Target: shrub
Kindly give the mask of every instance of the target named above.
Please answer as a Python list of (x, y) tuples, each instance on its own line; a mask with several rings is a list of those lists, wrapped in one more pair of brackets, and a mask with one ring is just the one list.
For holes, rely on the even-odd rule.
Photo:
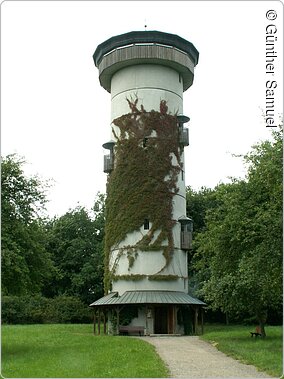
[(91, 316), (92, 312), (79, 298), (67, 296), (59, 296), (54, 298), (50, 305), (49, 310), (48, 308), (49, 314), (50, 322), (57, 323), (87, 323), (91, 322), (92, 318)]
[(2, 323), (10, 323), (19, 324), (23, 323), (23, 315), (25, 304), (24, 300), (22, 297), (10, 296), (3, 296), (2, 298), (1, 315)]
[(13, 296), (2, 296), (2, 323), (15, 324), (28, 324), (51, 323), (90, 323), (92, 320), (92, 312), (79, 298), (67, 296), (59, 296), (53, 299), (37, 296), (25, 296), (21, 297)]

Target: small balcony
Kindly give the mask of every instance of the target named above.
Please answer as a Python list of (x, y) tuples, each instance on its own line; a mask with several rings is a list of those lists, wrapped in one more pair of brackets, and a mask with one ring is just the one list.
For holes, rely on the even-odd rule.
[(181, 249), (184, 250), (191, 250), (192, 248), (192, 240), (193, 224), (192, 219), (185, 216), (181, 216), (178, 221), (180, 222), (181, 226)]
[(188, 128), (182, 128), (180, 132), (179, 139), (179, 143), (184, 147), (189, 145), (189, 132)]
[(107, 174), (111, 173), (114, 167), (112, 155), (110, 154), (106, 154), (108, 155), (104, 155), (104, 173), (109, 173)]
[(111, 140), (102, 145), (104, 149), (109, 150), (109, 154), (104, 155), (104, 173), (111, 173), (111, 172), (114, 168), (114, 151), (115, 141)]
[(184, 124), (188, 122), (189, 122), (190, 118), (184, 115), (181, 114), (177, 116), (177, 119), (179, 131), (179, 142), (182, 148), (189, 145), (189, 134), (188, 129), (184, 127)]

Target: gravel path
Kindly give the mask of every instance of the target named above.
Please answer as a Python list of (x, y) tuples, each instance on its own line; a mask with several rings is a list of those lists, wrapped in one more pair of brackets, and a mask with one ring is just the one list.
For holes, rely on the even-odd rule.
[(243, 364), (236, 360), (227, 356), (209, 343), (199, 339), (199, 337), (192, 336), (170, 337), (140, 337), (144, 340), (156, 347), (156, 351), (167, 365), (169, 369), (171, 378), (271, 378), (269, 375), (258, 371), (254, 366)]

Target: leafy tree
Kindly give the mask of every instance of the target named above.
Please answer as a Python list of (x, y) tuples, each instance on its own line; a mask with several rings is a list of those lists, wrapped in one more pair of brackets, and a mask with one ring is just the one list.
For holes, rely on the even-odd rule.
[(104, 221), (104, 196), (100, 193), (96, 200), (91, 214), (83, 207), (78, 207), (68, 212), (64, 215), (51, 221), (49, 226), (48, 241), (47, 247), (53, 257), (54, 263), (60, 274), (60, 277), (55, 278), (45, 286), (44, 291), (45, 296), (53, 297), (59, 295), (78, 296), (84, 302), (89, 303), (103, 295), (103, 251)]
[(217, 199), (216, 201), (215, 191), (209, 188), (203, 187), (198, 191), (193, 190), (191, 187), (186, 187), (186, 201), (187, 215), (192, 218), (193, 222), (193, 246), (192, 250), (188, 252), (188, 259), (189, 285), (189, 291), (194, 297), (199, 286), (199, 276), (197, 275), (196, 268), (194, 264), (191, 263), (195, 261), (195, 256), (197, 253), (196, 237), (200, 233), (206, 229), (206, 222), (205, 217), (207, 212), (212, 208), (216, 207)]
[(4, 294), (19, 295), (30, 293), (38, 293), (42, 287), (44, 282), (54, 270), (51, 259), (45, 248), (45, 230), (43, 212), (45, 208), (46, 199), (45, 190), (48, 185), (35, 176), (31, 177), (26, 177), (22, 168), (25, 163), (24, 159), (12, 154), (2, 159), (1, 181), (2, 187), (1, 196), (2, 206), (1, 213), (2, 235), (1, 241), (2, 247), (2, 291)]
[(220, 308), (225, 312), (237, 315), (248, 313), (258, 319), (262, 331), (262, 335), (265, 336), (264, 324), (266, 320), (268, 309), (278, 309), (282, 301), (282, 149), (282, 127), (277, 131), (273, 132), (273, 141), (264, 141), (253, 147), (252, 151), (243, 158), (248, 166), (247, 176), (245, 180), (234, 180), (229, 184), (221, 184), (215, 188), (217, 207), (211, 208), (206, 214), (206, 229), (198, 235), (196, 241), (198, 253), (194, 256), (194, 264), (199, 276), (201, 287), (200, 292), (213, 308)]
[(206, 187), (202, 187), (199, 191), (194, 191), (189, 185), (186, 189), (186, 201), (187, 215), (192, 218), (194, 226), (194, 230), (193, 232), (195, 235), (200, 232), (206, 229), (206, 223), (205, 219), (206, 213), (210, 209), (216, 207), (216, 201), (215, 194), (214, 190)]

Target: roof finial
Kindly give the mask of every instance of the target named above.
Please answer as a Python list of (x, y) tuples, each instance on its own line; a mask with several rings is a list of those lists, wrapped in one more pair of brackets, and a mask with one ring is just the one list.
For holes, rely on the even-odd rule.
[(146, 18), (144, 21), (144, 26), (146, 32), (147, 29)]

